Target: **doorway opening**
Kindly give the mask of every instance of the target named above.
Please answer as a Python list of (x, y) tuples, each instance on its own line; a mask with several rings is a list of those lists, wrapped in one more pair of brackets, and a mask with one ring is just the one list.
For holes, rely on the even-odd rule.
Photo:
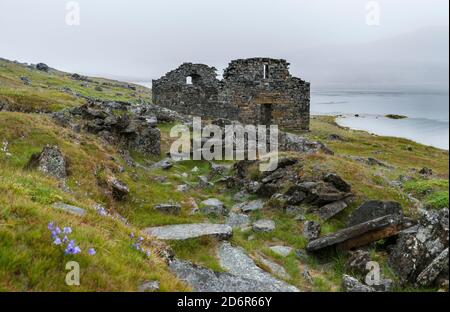
[(260, 106), (260, 113), (259, 124), (262, 125), (270, 126), (272, 123), (272, 118), (273, 120), (272, 113), (272, 104), (263, 104), (261, 105)]

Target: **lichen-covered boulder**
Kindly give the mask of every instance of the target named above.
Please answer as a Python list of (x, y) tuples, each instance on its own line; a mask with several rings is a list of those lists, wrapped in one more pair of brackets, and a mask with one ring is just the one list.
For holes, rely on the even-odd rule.
[(67, 169), (67, 162), (61, 151), (58, 146), (46, 145), (40, 153), (36, 153), (31, 156), (31, 158), (26, 166), (27, 169), (34, 169), (36, 168), (40, 171), (45, 173), (58, 179), (64, 179), (68, 176)]
[[(439, 211), (422, 211), (422, 216), (418, 225), (404, 231), (400, 234), (396, 244), (392, 250), (389, 257), (389, 264), (396, 272), (399, 278), (402, 283), (420, 284), (422, 286), (431, 286), (441, 277), (448, 280), (448, 257), (449, 235), (449, 210), (446, 208)], [(447, 256), (445, 257), (445, 251), (447, 248)]]

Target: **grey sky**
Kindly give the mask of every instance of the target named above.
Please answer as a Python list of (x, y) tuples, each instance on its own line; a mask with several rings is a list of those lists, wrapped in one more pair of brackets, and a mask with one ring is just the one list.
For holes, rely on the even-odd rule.
[[(208, 63), (222, 69), (231, 59), (256, 56), (266, 56), (289, 59), (294, 73), (310, 81), (309, 75), (319, 82), (331, 82), (329, 77), (316, 74), (324, 70), (321, 66), (321, 59), (313, 59), (318, 50), (328, 62), (335, 57), (333, 52), (335, 48), (369, 45), (380, 40), (427, 29), (426, 38), (434, 32), (445, 33), (448, 26), (449, 0), (379, 0), (381, 11), (379, 26), (367, 26), (366, 21), (366, 0), (156, 0), (79, 0), (81, 22), (79, 26), (67, 26), (65, 22), (67, 0), (0, 0), (0, 57), (27, 62), (45, 62), (53, 67), (73, 72), (121, 77), (137, 80), (147, 80), (158, 77), (184, 61)], [(435, 38), (444, 45), (435, 45), (438, 67), (448, 72), (448, 62), (440, 59), (448, 56), (448, 31), (445, 36)], [(401, 61), (404, 57), (394, 51), (393, 55)], [(344, 66), (348, 61), (337, 59), (337, 63)], [(425, 54), (433, 58), (433, 49)], [(317, 72), (309, 64), (316, 64)], [(323, 49), (328, 49), (328, 54), (323, 55)]]

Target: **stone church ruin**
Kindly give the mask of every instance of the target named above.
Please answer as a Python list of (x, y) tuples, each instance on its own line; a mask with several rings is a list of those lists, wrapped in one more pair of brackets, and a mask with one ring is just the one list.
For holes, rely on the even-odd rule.
[(239, 121), (245, 124), (264, 125), (277, 124), (281, 129), (300, 130), (309, 130), (310, 116), (310, 83), (291, 75), (289, 71), (289, 63), (282, 59), (260, 58), (232, 60), (224, 72), (222, 81), (218, 79), (216, 69), (207, 65), (186, 63), (157, 80), (153, 80), (153, 103), (184, 114), (195, 115), (203, 117), (222, 118)]

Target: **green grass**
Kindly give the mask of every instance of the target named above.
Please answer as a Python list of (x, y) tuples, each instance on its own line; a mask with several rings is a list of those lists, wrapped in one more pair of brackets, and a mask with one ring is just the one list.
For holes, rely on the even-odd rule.
[[(225, 218), (192, 214), (193, 205), (212, 197), (222, 200), (229, 209), (234, 205), (233, 195), (240, 190), (228, 190), (224, 184), (216, 183), (213, 187), (203, 188), (198, 186), (200, 175), (209, 176), (214, 181), (208, 163), (203, 161), (185, 161), (177, 163), (169, 170), (145, 170), (139, 167), (128, 167), (114, 146), (105, 145), (93, 135), (78, 133), (56, 126), (49, 116), (31, 113), (36, 111), (49, 112), (82, 104), (83, 100), (61, 91), (65, 87), (83, 95), (107, 100), (148, 101), (152, 92), (139, 86), (135, 92), (123, 87), (122, 83), (95, 78), (84, 87), (65, 73), (54, 71), (44, 73), (0, 59), (0, 102), (5, 102), (19, 112), (0, 112), (0, 145), (7, 140), (9, 156), (0, 150), (0, 254), (0, 291), (134, 291), (144, 280), (159, 279), (163, 291), (187, 290), (186, 286), (175, 278), (157, 254), (166, 245), (152, 238), (147, 241), (148, 248), (154, 251), (155, 256), (150, 261), (131, 248), (129, 233), (151, 226), (204, 222), (223, 222)], [(436, 209), (448, 206), (448, 152), (401, 139), (374, 136), (362, 131), (354, 131), (337, 126), (333, 117), (313, 117), (310, 132), (305, 135), (312, 139), (323, 141), (334, 151), (336, 155), (300, 155), (296, 153), (286, 153), (301, 160), (293, 170), (305, 180), (316, 178), (325, 172), (335, 172), (350, 184), (356, 200), (347, 209), (327, 222), (322, 222), (314, 214), (305, 215), (307, 219), (321, 222), (322, 234), (328, 234), (344, 227), (349, 214), (364, 201), (370, 199), (393, 200), (401, 203), (407, 215), (414, 215), (414, 205), (408, 197), (409, 193), (421, 200), (426, 207)], [(251, 219), (269, 218), (275, 220), (276, 228), (272, 233), (257, 233), (235, 230), (231, 242), (242, 247), (251, 255), (262, 254), (284, 267), (291, 277), (289, 282), (305, 291), (339, 291), (343, 272), (347, 273), (345, 266), (346, 254), (337, 254), (325, 261), (312, 255), (296, 256), (295, 252), (285, 258), (275, 255), (269, 247), (275, 245), (286, 245), (303, 251), (307, 243), (302, 234), (302, 223), (284, 214), (278, 201), (272, 199), (265, 209), (251, 214)], [(74, 228), (74, 236), (82, 249), (93, 247), (98, 251), (95, 257), (80, 255), (75, 257), (82, 267), (82, 280), (80, 288), (71, 288), (64, 284), (66, 262), (72, 259), (63, 255), (61, 250), (52, 245), (46, 226), (49, 221)], [(71, 192), (63, 192), (57, 181), (39, 172), (23, 170), (32, 154), (41, 151), (46, 144), (57, 144), (69, 161), (70, 174), (66, 182)], [(221, 272), (216, 256), (217, 241), (210, 239), (192, 239), (186, 241), (168, 242), (176, 257), (189, 260)], [(162, 137), (162, 151), (160, 156), (147, 157), (134, 151), (130, 153), (135, 161), (146, 167), (164, 158), (173, 140), (169, 135), (172, 124), (160, 125)], [(108, 175), (114, 175), (129, 186), (130, 194), (126, 200), (118, 203), (106, 192), (101, 182)], [(87, 209), (88, 213), (82, 219), (51, 208), (52, 204), (60, 201)], [(118, 212), (130, 222), (129, 226), (108, 218), (101, 218), (91, 207), (96, 203), (101, 203), (111, 212)], [(154, 210), (155, 204), (177, 202), (182, 206), (180, 215), (167, 215)], [(373, 157), (389, 164), (392, 168), (371, 167), (352, 159), (348, 156)], [(374, 259), (380, 263), (384, 276), (397, 279), (389, 269), (384, 253), (374, 249), (372, 253)], [(434, 174), (432, 179), (426, 180), (417, 173), (421, 167), (431, 168)], [(410, 177), (401, 189), (390, 184), (401, 176)], [(306, 265), (314, 280), (311, 286), (301, 275)], [(179, 184), (187, 184), (191, 187), (187, 193), (176, 192)], [(25, 86), (20, 80), (20, 76), (26, 76), (32, 80), (32, 86)], [(338, 134), (344, 141), (328, 141), (329, 134)], [(252, 168), (248, 175), (256, 179), (260, 172)], [(95, 86), (101, 86), (103, 91), (96, 91)], [(199, 172), (191, 172), (196, 166)]]

